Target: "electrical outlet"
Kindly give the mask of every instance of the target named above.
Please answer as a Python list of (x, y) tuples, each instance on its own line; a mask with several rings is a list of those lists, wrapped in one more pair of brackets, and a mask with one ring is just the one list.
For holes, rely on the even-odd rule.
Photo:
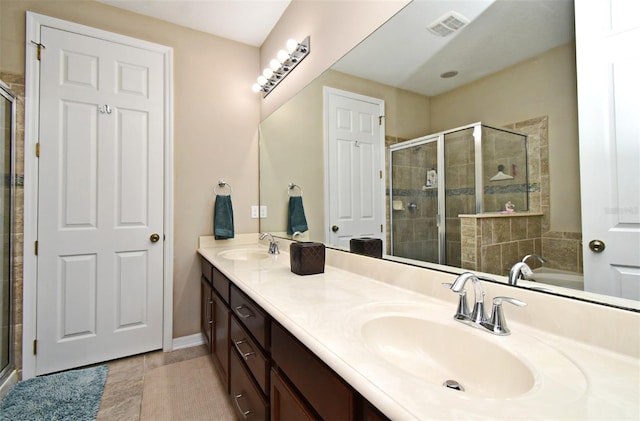
[(259, 218), (259, 206), (255, 205), (251, 206), (251, 218), (255, 218), (253, 219)]
[(267, 216), (267, 206), (265, 205), (261, 205), (260, 208), (260, 218), (266, 218)]

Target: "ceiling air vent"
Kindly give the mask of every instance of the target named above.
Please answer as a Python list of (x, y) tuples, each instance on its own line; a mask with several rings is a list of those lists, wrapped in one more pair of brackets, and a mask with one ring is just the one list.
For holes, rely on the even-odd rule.
[(444, 37), (449, 35), (457, 31), (466, 25), (470, 21), (460, 14), (454, 11), (450, 11), (439, 18), (435, 21), (430, 24), (427, 29), (433, 33), (439, 36)]

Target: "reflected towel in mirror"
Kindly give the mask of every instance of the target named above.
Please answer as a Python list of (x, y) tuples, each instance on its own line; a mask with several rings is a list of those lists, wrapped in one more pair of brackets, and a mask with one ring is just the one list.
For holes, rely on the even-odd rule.
[(214, 207), (214, 235), (215, 239), (227, 239), (234, 238), (234, 223), (232, 203), (230, 195), (216, 195)]
[(294, 232), (298, 231), (302, 233), (308, 231), (307, 221), (305, 216), (303, 204), (301, 196), (290, 196), (289, 199), (288, 213), (287, 224), (287, 234), (291, 236)]

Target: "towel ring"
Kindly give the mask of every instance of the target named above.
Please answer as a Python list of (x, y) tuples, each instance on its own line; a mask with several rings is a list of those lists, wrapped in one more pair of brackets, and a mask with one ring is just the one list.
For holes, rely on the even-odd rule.
[(287, 192), (289, 197), (291, 197), (291, 193), (293, 189), (297, 188), (298, 189), (300, 193), (299, 196), (301, 197), (303, 194), (302, 188), (299, 186), (293, 183), (289, 183)]
[[(223, 180), (219, 180), (217, 184), (220, 189), (222, 189), (226, 187), (229, 189), (229, 195), (233, 194), (232, 193), (232, 189), (230, 185)], [(219, 195), (219, 193), (217, 190), (215, 185), (214, 188), (214, 193), (215, 195)]]

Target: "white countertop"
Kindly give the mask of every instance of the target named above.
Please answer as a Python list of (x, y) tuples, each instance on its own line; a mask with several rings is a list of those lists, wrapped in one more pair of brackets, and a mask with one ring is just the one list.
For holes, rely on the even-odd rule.
[[(300, 276), (290, 272), (289, 254), (282, 250), (280, 255), (261, 260), (240, 261), (223, 258), (217, 254), (226, 249), (249, 247), (241, 244), (229, 247), (203, 247), (197, 251), (215, 266), (375, 406), (392, 419), (640, 419), (640, 363), (637, 358), (550, 334), (519, 323), (510, 322), (511, 336), (501, 337), (453, 321), (455, 305), (417, 292), (395, 286), (327, 265), (324, 274)], [(375, 353), (364, 343), (360, 327), (366, 321), (380, 316), (396, 314), (399, 308), (403, 314), (424, 315), (451, 329), (467, 329), (469, 337), (490, 342), (509, 351), (530, 367), (536, 384), (526, 393), (496, 398), (479, 393), (454, 391), (398, 367)], [(500, 362), (487, 362), (462, 343), (454, 346), (461, 353), (460, 364), (488, 364), (490, 370), (505, 374)], [(447, 339), (433, 336), (432, 341), (442, 341)]]

